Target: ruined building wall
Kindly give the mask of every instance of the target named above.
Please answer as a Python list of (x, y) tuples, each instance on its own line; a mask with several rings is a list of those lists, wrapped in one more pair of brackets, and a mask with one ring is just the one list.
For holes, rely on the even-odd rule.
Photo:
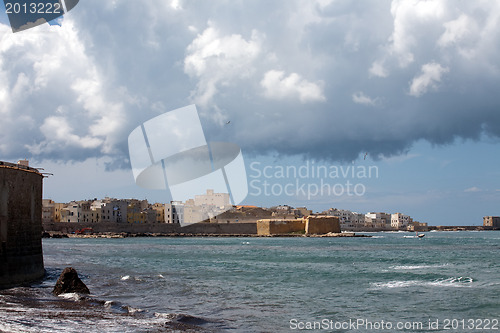
[(43, 176), (35, 169), (4, 162), (0, 162), (0, 288), (11, 287), (43, 277), (44, 273), (41, 233), (42, 227), (42, 186)]
[(339, 218), (334, 216), (310, 216), (305, 219), (305, 230), (306, 234), (324, 234), (332, 232), (333, 233), (340, 233), (341, 231), (339, 220)]

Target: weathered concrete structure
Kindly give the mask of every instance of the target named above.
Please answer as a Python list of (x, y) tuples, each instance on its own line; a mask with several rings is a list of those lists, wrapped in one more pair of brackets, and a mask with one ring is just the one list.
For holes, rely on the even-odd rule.
[(140, 224), (116, 223), (108, 223), (104, 222), (98, 223), (79, 223), (57, 222), (43, 224), (44, 230), (48, 232), (56, 232), (70, 234), (85, 228), (92, 228), (92, 232), (97, 233), (163, 233), (167, 234), (172, 233), (197, 234), (242, 234), (253, 235), (257, 234), (257, 230), (256, 223), (198, 223), (182, 227), (178, 224), (172, 223)]
[(43, 277), (44, 271), (41, 237), (42, 225), (42, 187), (43, 175), (36, 170), (25, 165), (0, 162), (0, 288), (8, 288)]
[(483, 226), (487, 227), (491, 227), (500, 228), (500, 217), (498, 216), (487, 216), (483, 217)]
[(257, 235), (266, 235), (287, 234), (295, 232), (299, 233), (305, 231), (305, 223), (303, 219), (263, 219), (257, 221)]
[(334, 216), (310, 216), (300, 219), (263, 219), (257, 221), (257, 235), (274, 235), (296, 233), (304, 233), (307, 235), (316, 234), (339, 233), (341, 232), (339, 218)]
[(326, 234), (331, 232), (334, 233), (340, 233), (341, 231), (340, 225), (339, 218), (334, 216), (308, 216), (305, 220), (305, 234)]

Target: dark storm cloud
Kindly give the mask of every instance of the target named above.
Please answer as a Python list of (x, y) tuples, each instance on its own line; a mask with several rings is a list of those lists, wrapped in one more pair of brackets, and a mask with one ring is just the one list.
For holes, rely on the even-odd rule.
[(3, 24), (0, 33), (0, 112), (2, 116), (0, 150), (5, 159), (26, 155), (58, 160), (84, 160), (89, 157), (108, 155), (115, 160), (115, 166), (127, 165), (127, 139), (129, 132), (143, 122), (161, 113), (192, 103), (198, 104), (208, 141), (220, 140), (238, 143), (246, 154), (274, 153), (335, 160), (351, 160), (364, 153), (388, 156), (406, 152), (417, 139), (443, 145), (459, 138), (479, 139), (483, 133), (496, 137), (500, 136), (499, 89), (500, 6), (496, 2), (414, 1), (264, 1), (242, 2), (217, 1), (127, 2), (111, 1), (105, 2), (83, 1), (65, 18), (62, 28), (42, 26), (15, 35)]

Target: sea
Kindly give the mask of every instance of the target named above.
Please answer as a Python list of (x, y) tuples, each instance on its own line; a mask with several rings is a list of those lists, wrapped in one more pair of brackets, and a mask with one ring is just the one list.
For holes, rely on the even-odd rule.
[[(454, 232), (426, 232), (424, 238), (407, 238), (414, 234), (402, 232), (370, 233), (368, 238), (254, 237), (125, 238), (121, 239), (91, 238), (43, 239), (46, 278), (31, 285), (0, 291), (0, 332), (293, 332), (297, 331), (338, 332), (494, 332), (500, 330), (500, 231), (458, 231)], [(73, 267), (91, 291), (91, 295), (65, 294), (54, 297), (52, 290), (59, 275), (68, 266)]]

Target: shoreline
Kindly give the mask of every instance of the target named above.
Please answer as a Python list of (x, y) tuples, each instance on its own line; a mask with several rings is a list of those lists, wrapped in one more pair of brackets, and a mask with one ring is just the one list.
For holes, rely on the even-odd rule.
[(123, 232), (119, 233), (110, 232), (104, 233), (77, 234), (56, 232), (44, 232), (42, 238), (106, 238), (106, 239), (119, 238), (154, 237), (165, 238), (192, 238), (196, 237), (213, 238), (278, 238), (288, 237), (292, 238), (296, 237), (311, 238), (338, 237), (345, 237), (368, 238), (372, 237), (371, 235), (357, 234), (352, 232), (317, 234), (308, 235), (302, 234), (278, 234), (268, 235), (246, 234), (217, 234), (205, 233), (207, 234), (193, 233), (127, 233)]
[[(310, 238), (333, 237), (351, 237), (360, 238), (373, 237), (370, 235), (366, 235), (366, 233), (413, 233), (416, 231), (394, 230), (369, 230), (343, 231), (340, 233), (314, 234), (292, 233), (283, 234), (261, 235), (254, 233), (240, 233), (188, 232), (127, 232), (123, 231), (119, 232), (111, 231), (95, 231), (86, 233), (78, 234), (74, 232), (66, 232), (58, 230), (47, 230), (42, 233), (42, 238), (105, 238), (109, 239), (114, 238), (156, 237), (171, 238), (180, 238), (203, 237), (219, 238), (223, 237), (228, 238), (266, 238), (301, 237)], [(466, 226), (462, 227), (448, 226), (439, 226), (437, 227), (429, 227), (429, 230), (417, 232), (423, 233), (436, 232), (450, 232), (471, 231), (475, 232), (492, 231), (500, 231), (500, 228), (496, 228), (480, 226)]]

